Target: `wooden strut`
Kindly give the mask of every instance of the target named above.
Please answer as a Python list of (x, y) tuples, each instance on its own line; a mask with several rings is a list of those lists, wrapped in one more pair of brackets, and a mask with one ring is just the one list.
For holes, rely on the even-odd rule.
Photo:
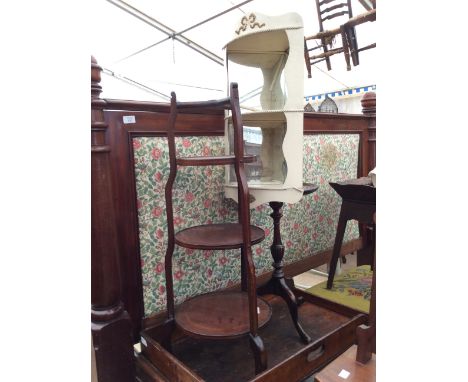
[(316, 55), (310, 56), (310, 60), (315, 59), (323, 58), (331, 56), (335, 54), (340, 53), (344, 51), (344, 48), (334, 48), (336, 49), (329, 50), (326, 52)]
[[(351, 27), (359, 25), (365, 22), (372, 21), (376, 21), (376, 9), (361, 14), (351, 18), (344, 24), (347, 27)], [(306, 41), (314, 39), (319, 39), (340, 34), (340, 27), (338, 27), (333, 29), (320, 32), (310, 36), (305, 37)]]
[[(326, 31), (322, 31), (322, 20), (319, 18), (320, 27), (321, 31), (313, 35), (304, 38), (304, 56), (308, 74), (308, 78), (312, 78), (311, 71), (311, 65), (314, 65), (324, 60), (326, 61), (328, 70), (331, 70), (331, 65), (329, 57), (335, 54), (344, 53), (347, 71), (351, 71), (350, 57), (354, 66), (359, 65), (359, 58), (358, 53), (376, 47), (375, 43), (359, 49), (357, 43), (354, 27), (360, 24), (370, 21), (375, 21), (376, 17), (376, 8), (354, 17), (349, 18), (347, 22), (334, 29)], [(339, 34), (341, 35), (343, 46), (339, 48), (328, 50), (327, 42)], [(320, 39), (322, 43), (319, 47), (308, 49), (307, 44), (307, 40)], [(309, 52), (320, 47), (323, 49), (323, 53), (313, 56), (309, 56)]]

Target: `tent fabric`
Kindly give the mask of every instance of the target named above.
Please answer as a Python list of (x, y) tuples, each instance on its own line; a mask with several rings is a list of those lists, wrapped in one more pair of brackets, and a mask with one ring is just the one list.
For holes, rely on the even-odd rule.
[[(219, 58), (225, 59), (224, 45), (231, 39), (242, 18), (252, 12), (257, 12), (272, 16), (293, 12), (299, 13), (303, 20), (305, 36), (318, 32), (318, 25), (315, 2), (311, 0), (298, 0), (282, 1), (260, 0), (245, 1), (218, 0), (155, 2), (151, 0), (97, 0), (93, 5), (93, 24), (97, 28), (90, 52), (104, 69), (102, 78), (103, 98), (119, 98), (165, 102), (171, 91), (176, 91), (179, 100), (210, 99), (224, 97), (227, 92), (227, 80), (226, 67), (173, 38), (180, 35)], [(374, 57), (376, 49), (361, 53), (360, 65), (347, 72), (343, 55), (332, 56), (332, 70), (327, 72), (325, 63), (320, 63), (312, 68), (312, 79), (307, 78), (305, 64), (303, 73), (305, 94), (317, 94), (375, 83)], [(357, 30), (359, 45), (375, 41), (373, 22)], [(359, 0), (352, 0), (354, 14), (365, 11)], [(133, 10), (135, 15), (123, 10), (122, 4)], [(247, 85), (239, 84), (240, 89), (250, 90)], [(172, 37), (167, 35), (168, 31), (176, 31)], [(238, 4), (242, 6), (222, 13)]]

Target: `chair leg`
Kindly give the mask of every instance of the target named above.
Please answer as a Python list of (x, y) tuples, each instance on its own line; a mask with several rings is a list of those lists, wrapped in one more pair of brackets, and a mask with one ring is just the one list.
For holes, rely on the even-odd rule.
[(358, 66), (359, 64), (359, 57), (357, 40), (354, 26), (349, 28), (346, 28), (346, 34), (348, 38), (350, 49), (350, 51), (352, 62), (354, 66)]
[[(331, 69), (331, 62), (329, 57), (327, 55), (325, 58), (328, 71), (332, 70)], [(324, 39), (321, 40), (323, 47), (324, 54), (328, 52), (328, 49), (326, 43)]]
[(338, 260), (346, 227), (347, 221), (347, 209), (346, 202), (343, 202), (340, 213), (335, 240), (332, 256), (330, 263), (329, 272), (327, 283), (327, 289), (331, 289), (333, 284), (334, 275), (335, 273)]
[(351, 69), (350, 58), (349, 50), (349, 46), (348, 42), (347, 35), (344, 25), (342, 25), (340, 26), (342, 41), (343, 47), (346, 64), (347, 71), (350, 71)]

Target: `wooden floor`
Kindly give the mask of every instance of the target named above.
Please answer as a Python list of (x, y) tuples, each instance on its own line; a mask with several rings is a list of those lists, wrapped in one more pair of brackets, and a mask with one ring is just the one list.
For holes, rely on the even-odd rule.
[(374, 354), (370, 361), (365, 364), (356, 363), (356, 354), (357, 346), (354, 345), (320, 372), (316, 374), (314, 382), (341, 382), (345, 380), (348, 382), (376, 382), (376, 360)]

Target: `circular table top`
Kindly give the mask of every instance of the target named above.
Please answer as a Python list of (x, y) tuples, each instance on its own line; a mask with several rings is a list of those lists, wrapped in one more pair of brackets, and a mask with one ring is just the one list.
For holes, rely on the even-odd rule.
[[(238, 337), (249, 333), (250, 327), (248, 297), (246, 292), (216, 292), (201, 295), (187, 300), (176, 308), (175, 320), (179, 327), (190, 336), (214, 339), (225, 339)], [(257, 296), (257, 306), (258, 326), (259, 328), (266, 324), (271, 317), (272, 311), (269, 304), (261, 298)]]

